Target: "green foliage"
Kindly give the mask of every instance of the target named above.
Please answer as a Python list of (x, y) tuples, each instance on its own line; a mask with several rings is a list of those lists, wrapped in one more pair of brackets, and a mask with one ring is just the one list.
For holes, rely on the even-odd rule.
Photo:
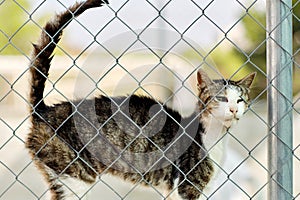
[[(239, 76), (243, 76), (252, 71), (257, 71), (258, 73), (255, 82), (254, 95), (261, 95), (266, 97), (265, 92), (261, 94), (262, 91), (265, 91), (267, 80), (265, 75), (266, 71), (266, 15), (265, 11), (255, 9), (254, 7), (241, 14), (242, 19), (240, 23), (241, 23), (243, 29), (241, 38), (243, 38), (241, 43), (235, 43), (235, 45), (223, 45), (226, 40), (220, 44), (210, 54), (215, 66), (219, 69), (224, 76), (228, 77), (233, 75), (237, 70), (242, 72), (237, 74), (238, 76), (233, 78), (239, 78)], [(293, 0), (293, 38), (294, 66), (293, 89), (294, 93), (300, 92), (300, 48), (300, 3), (297, 4), (298, 0)]]
[[(254, 65), (266, 73), (266, 39), (265, 41), (266, 33), (266, 24), (265, 26), (266, 17), (265, 12), (260, 11), (256, 10), (250, 10), (247, 17), (244, 17), (242, 21), (245, 31), (245, 35), (247, 39), (250, 43), (249, 47), (243, 50), (248, 56), (249, 54), (249, 59), (244, 59), (244, 62), (248, 62), (248, 65)], [(300, 21), (299, 23), (300, 15), (300, 3), (297, 4), (297, 0), (293, 0), (293, 47), (294, 53), (299, 51), (300, 45)], [(260, 73), (258, 73), (257, 82), (258, 91), (262, 91), (266, 86), (266, 77)], [(294, 93), (298, 93), (300, 90), (300, 81), (298, 76), (296, 79), (297, 74), (298, 73), (294, 73)], [(297, 71), (297, 65), (299, 68), (300, 55), (299, 53), (294, 55), (294, 60), (297, 64), (296, 63), (294, 67), (294, 71)], [(240, 53), (237, 50), (236, 53)], [(242, 55), (239, 56), (243, 57)]]
[[(266, 72), (266, 17), (265, 12), (260, 10), (255, 10), (255, 8), (251, 8), (242, 14), (242, 18), (241, 23), (244, 30), (244, 37), (247, 45), (236, 44), (238, 48), (230, 44), (224, 47), (221, 45), (211, 52), (210, 56), (217, 67), (226, 77), (232, 76), (237, 70), (242, 71), (237, 76), (243, 76), (251, 71), (258, 71), (258, 76), (255, 83), (257, 87), (257, 94), (266, 87), (266, 78), (264, 74), (260, 72)], [(1, 21), (0, 28), (0, 54), (22, 54), (28, 56), (32, 47), (31, 42), (35, 42), (38, 37), (41, 28), (35, 24), (42, 20), (40, 19), (34, 21), (29, 10), (30, 6), (30, 0), (21, 0), (15, 1), (5, 0), (0, 5), (0, 17)], [(293, 0), (293, 39), (295, 71), (299, 71), (300, 63), (300, 4), (297, 0)], [(295, 93), (300, 91), (300, 77), (296, 77), (298, 73), (294, 73), (294, 91)], [(193, 60), (198, 60), (202, 58), (191, 51), (186, 51), (186, 56)]]
[(29, 15), (30, 1), (28, 0), (22, 0), (14, 1), (6, 0), (1, 4), (0, 9), (0, 17), (1, 21), (0, 28), (0, 54), (21, 54), (28, 55), (32, 47), (31, 42), (35, 41), (38, 35), (40, 29), (32, 20)]
[[(213, 51), (210, 55), (214, 63), (214, 65), (216, 65), (221, 72), (224, 77), (229, 77), (236, 73), (238, 71), (239, 71), (240, 66), (242, 66), (244, 62), (242, 58), (238, 56), (237, 57), (233, 48), (232, 48), (226, 51), (218, 48), (217, 49)], [(237, 74), (240, 76), (236, 76), (233, 78), (237, 79), (240, 78), (246, 74), (247, 73), (249, 73), (246, 71), (242, 73), (244, 74)]]

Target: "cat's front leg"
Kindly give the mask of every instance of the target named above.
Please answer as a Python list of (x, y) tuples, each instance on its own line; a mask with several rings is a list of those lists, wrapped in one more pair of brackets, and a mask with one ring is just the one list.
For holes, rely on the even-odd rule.
[[(163, 196), (163, 200), (188, 200), (185, 198), (183, 198), (182, 194), (178, 194), (180, 193), (179, 187), (181, 190), (182, 188), (181, 184), (179, 184), (179, 178), (176, 178), (174, 181), (174, 185), (172, 189), (173, 190), (165, 190), (162, 192)], [(187, 191), (185, 192), (189, 192), (191, 191)]]

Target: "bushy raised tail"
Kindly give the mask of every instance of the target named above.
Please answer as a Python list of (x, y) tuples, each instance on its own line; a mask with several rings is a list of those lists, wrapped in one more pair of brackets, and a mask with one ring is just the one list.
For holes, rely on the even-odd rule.
[(64, 28), (76, 17), (83, 13), (86, 9), (97, 7), (101, 7), (104, 3), (108, 4), (108, 0), (88, 0), (83, 2), (77, 3), (70, 7), (65, 11), (57, 15), (50, 21), (45, 25), (42, 32), (38, 43), (33, 45), (34, 47), (32, 58), (32, 61), (30, 65), (31, 81), (31, 87), (29, 100), (30, 104), (31, 111), (38, 109), (42, 109), (46, 106), (43, 100), (43, 96), (45, 84), (48, 74), (52, 58), (52, 54), (57, 44), (60, 40)]

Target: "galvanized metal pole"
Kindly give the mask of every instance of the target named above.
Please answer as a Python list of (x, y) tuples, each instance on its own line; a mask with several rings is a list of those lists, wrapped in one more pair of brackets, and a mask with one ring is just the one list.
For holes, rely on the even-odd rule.
[(282, 200), (293, 199), (293, 167), (292, 158), (293, 160), (292, 143), (293, 130), (292, 123), (292, 66), (292, 17), (291, 12), (292, 4), (292, 0), (267, 0), (267, 63), (268, 85), (268, 116), (269, 130), (268, 153), (269, 181), (268, 200)]

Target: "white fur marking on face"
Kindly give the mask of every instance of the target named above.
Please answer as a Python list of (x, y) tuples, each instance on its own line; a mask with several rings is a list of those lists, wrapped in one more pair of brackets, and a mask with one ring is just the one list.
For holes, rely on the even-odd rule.
[[(219, 168), (218, 166), (222, 166), (224, 159), (224, 155), (225, 149), (227, 145), (228, 138), (226, 134), (227, 129), (231, 127), (233, 123), (234, 123), (242, 116), (246, 109), (246, 105), (244, 101), (239, 101), (241, 98), (241, 91), (237, 88), (233, 86), (230, 86), (226, 88), (225, 96), (227, 101), (219, 101), (219, 106), (212, 110), (211, 114), (205, 119), (206, 129), (207, 132), (204, 136), (203, 141), (206, 148), (207, 149), (211, 159), (214, 161), (215, 169), (212, 179), (213, 180), (218, 176)], [(212, 181), (204, 190), (204, 194), (210, 194), (210, 189), (213, 185)], [(201, 197), (200, 199), (206, 199)]]
[(237, 114), (236, 112), (235, 117), (239, 119), (243, 114), (245, 111), (245, 103), (244, 101), (238, 102), (241, 98), (241, 92), (236, 89), (232, 88), (228, 88), (227, 91), (228, 104), (228, 108), (227, 112), (230, 114), (232, 114), (230, 110), (232, 108), (237, 109)]
[[(226, 135), (224, 136), (228, 128), (229, 128), (242, 116), (246, 109), (246, 105), (244, 101), (237, 101), (241, 99), (241, 91), (237, 88), (233, 86), (226, 87), (226, 93), (225, 97), (227, 98), (227, 102), (223, 101), (218, 101), (219, 105), (214, 109), (212, 110), (210, 115), (204, 119), (203, 123), (205, 124), (206, 129), (206, 133), (203, 138), (204, 145), (209, 152), (211, 158), (217, 163), (222, 163), (223, 153), (224, 153), (225, 145), (227, 142)], [(230, 111), (234, 110), (235, 112)]]
[[(242, 92), (239, 87), (233, 86), (228, 86), (223, 97), (226, 98), (220, 98), (217, 106), (211, 110), (211, 114), (204, 118), (202, 122), (206, 129), (206, 133), (203, 138), (204, 145), (208, 151), (210, 157), (213, 161), (215, 171), (212, 177), (212, 181), (206, 186), (203, 192), (208, 195), (212, 194), (214, 190), (210, 191), (211, 188), (213, 188), (213, 182), (218, 175), (220, 168), (219, 166), (223, 166), (225, 149), (227, 145), (228, 139), (227, 129), (229, 128), (241, 118), (244, 113), (246, 109), (246, 103), (241, 99)], [(203, 194), (199, 199), (206, 199)]]
[(233, 86), (231, 87), (227, 87), (226, 90), (226, 95), (225, 95), (228, 101), (229, 102), (224, 102), (220, 101), (219, 104), (218, 108), (213, 110), (212, 114), (216, 120), (218, 120), (223, 124), (225, 128), (230, 128), (232, 124), (233, 123), (234, 123), (241, 118), (244, 112), (245, 112), (246, 106), (244, 101), (238, 101), (241, 100), (241, 91), (236, 88)]

